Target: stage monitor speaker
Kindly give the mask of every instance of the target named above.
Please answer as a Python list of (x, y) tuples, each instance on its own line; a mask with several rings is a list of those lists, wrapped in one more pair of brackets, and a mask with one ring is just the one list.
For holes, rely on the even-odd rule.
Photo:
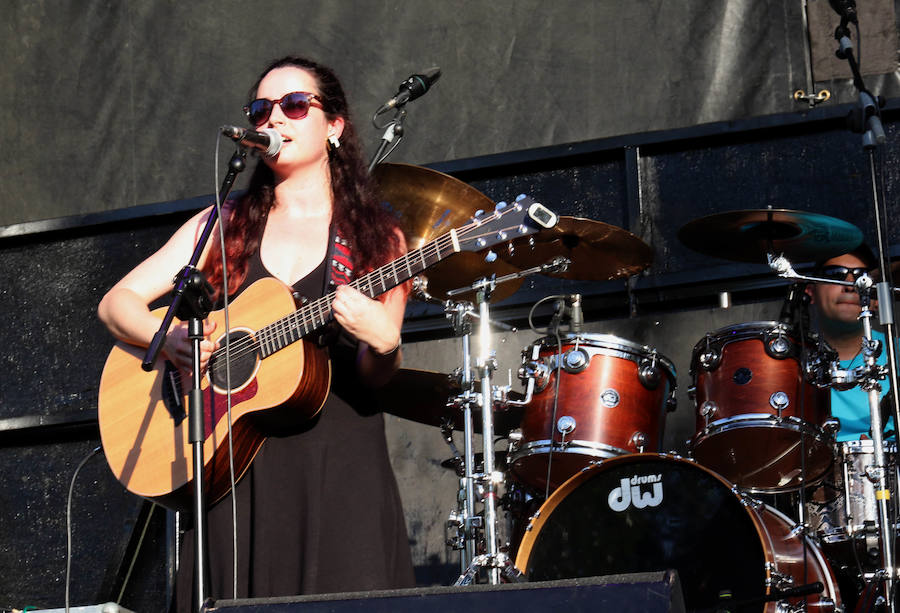
[(471, 613), (475, 611), (489, 611), (493, 613), (522, 613), (534, 611), (565, 611), (569, 613), (583, 613), (607, 610), (619, 613), (681, 613), (685, 611), (680, 583), (675, 570), (628, 574), (528, 583), (495, 585), (475, 585), (464, 587), (435, 587), (325, 595), (218, 601), (206, 611), (221, 613), (421, 613)]
[[(102, 604), (79, 606), (69, 607), (69, 613), (134, 613), (114, 602), (108, 602)], [(64, 608), (38, 610), (32, 609), (28, 610), (28, 613), (66, 613), (66, 609)]]

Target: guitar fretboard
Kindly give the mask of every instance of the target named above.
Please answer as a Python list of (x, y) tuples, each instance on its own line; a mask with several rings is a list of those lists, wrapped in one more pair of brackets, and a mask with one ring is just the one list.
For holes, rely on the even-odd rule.
[[(406, 281), (455, 252), (453, 230), (420, 248), (411, 251), (403, 256), (352, 281), (349, 285), (368, 297), (373, 299)], [(302, 307), (296, 311), (258, 330), (256, 334), (260, 357), (265, 358), (328, 324), (333, 319), (332, 306), (335, 293), (330, 293)]]
[[(504, 209), (499, 205), (494, 213), (474, 220), (462, 227), (451, 231), (404, 255), (352, 281), (350, 285), (366, 296), (373, 299), (406, 281), (454, 253), (464, 250), (477, 251), (489, 248), (498, 243), (536, 232), (536, 228), (529, 224), (527, 204), (534, 201), (524, 197), (513, 206)], [(256, 331), (240, 349), (246, 355), (247, 351), (265, 358), (323, 327), (333, 319), (332, 306), (335, 294), (331, 293), (303, 306), (299, 309)], [(215, 352), (214, 358), (225, 353), (225, 346)], [(513, 213), (520, 213), (519, 217), (512, 215), (507, 219), (503, 219)]]

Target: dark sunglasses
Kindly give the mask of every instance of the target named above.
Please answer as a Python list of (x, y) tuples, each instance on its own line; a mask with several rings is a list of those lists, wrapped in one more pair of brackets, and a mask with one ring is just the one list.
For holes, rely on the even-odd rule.
[(322, 108), (322, 98), (316, 94), (305, 92), (293, 92), (284, 95), (281, 99), (273, 100), (261, 98), (251, 101), (243, 110), (252, 125), (258, 126), (268, 120), (275, 104), (279, 104), (285, 116), (291, 119), (301, 119), (307, 116), (310, 107), (314, 106), (313, 101), (318, 101), (317, 107)]
[(824, 266), (820, 273), (824, 278), (832, 280), (844, 280), (847, 276), (847, 275), (852, 273), (854, 279), (856, 279), (868, 272), (868, 269), (863, 267), (855, 268), (849, 268), (837, 265)]

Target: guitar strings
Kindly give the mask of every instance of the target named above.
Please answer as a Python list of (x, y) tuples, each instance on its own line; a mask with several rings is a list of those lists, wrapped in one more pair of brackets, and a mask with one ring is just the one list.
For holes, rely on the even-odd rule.
[[(301, 309), (290, 314), (262, 328), (255, 333), (233, 342), (231, 346), (232, 360), (250, 355), (256, 355), (259, 348), (268, 343), (277, 346), (279, 340), (283, 340), (289, 331), (295, 331), (300, 327), (316, 329), (330, 320), (334, 293), (318, 299)], [(409, 269), (409, 263), (416, 257), (429, 257), (442, 251), (436, 243), (443, 243), (446, 247), (450, 242), (450, 237), (446, 235), (434, 241), (425, 248), (409, 253), (398, 259), (396, 263), (403, 262), (403, 267)], [(372, 280), (376, 277), (382, 277), (381, 286), (385, 285), (383, 281), (384, 271), (393, 265), (388, 264), (350, 283), (351, 286), (360, 291), (371, 294), (374, 284)], [(224, 367), (220, 361), (216, 361), (211, 369), (214, 375), (219, 375)], [(214, 358), (220, 357), (221, 348), (213, 353)], [(390, 276), (396, 279), (396, 268)], [(299, 334), (297, 340), (306, 334)]]
[[(272, 346), (272, 353), (302, 338), (310, 332), (328, 323), (332, 317), (331, 308), (334, 292), (316, 300), (301, 309), (293, 312), (251, 334), (231, 343), (231, 361), (253, 356), (255, 360), (260, 348), (266, 345)], [(419, 249), (413, 251), (353, 281), (349, 285), (371, 297), (375, 297), (375, 285), (381, 285), (382, 293), (389, 289), (385, 279), (392, 279), (396, 282), (391, 287), (398, 285), (398, 269), (405, 269), (407, 273), (411, 273), (410, 264), (417, 259), (426, 260), (448, 249), (452, 249), (452, 235), (447, 233)], [(213, 352), (213, 361), (210, 369), (213, 377), (223, 374), (225, 367), (220, 358), (224, 350), (221, 348)], [(462, 237), (483, 224), (473, 222), (458, 229), (457, 235)], [(287, 341), (292, 334), (297, 337)], [(300, 326), (306, 331), (300, 333)], [(495, 234), (492, 232), (481, 235)]]

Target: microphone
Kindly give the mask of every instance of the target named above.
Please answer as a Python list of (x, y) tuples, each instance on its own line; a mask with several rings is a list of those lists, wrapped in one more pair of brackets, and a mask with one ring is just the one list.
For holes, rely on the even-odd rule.
[(383, 113), (393, 108), (399, 107), (424, 95), (439, 78), (441, 74), (440, 67), (433, 67), (424, 71), (423, 74), (414, 74), (400, 84), (396, 95), (378, 109), (376, 115)]
[(580, 294), (573, 294), (568, 297), (570, 304), (570, 313), (569, 330), (573, 333), (577, 333), (582, 332), (584, 320)]
[(256, 149), (261, 151), (268, 157), (273, 157), (279, 153), (283, 145), (283, 138), (274, 128), (267, 128), (259, 131), (233, 126), (226, 125), (221, 128), (222, 134), (236, 141), (240, 145)]
[[(804, 301), (808, 298), (805, 289), (807, 284), (800, 282), (790, 285), (783, 304), (779, 318), (782, 323), (789, 324), (794, 324), (799, 311), (804, 305)], [(800, 315), (803, 315), (802, 310)]]
[(558, 329), (564, 313), (566, 309), (564, 299), (555, 300), (555, 306), (554, 313), (549, 323), (548, 330), (556, 332)]
[(829, 3), (832, 8), (842, 19), (842, 25), (846, 25), (848, 23), (858, 24), (858, 18), (855, 0), (829, 0)]

